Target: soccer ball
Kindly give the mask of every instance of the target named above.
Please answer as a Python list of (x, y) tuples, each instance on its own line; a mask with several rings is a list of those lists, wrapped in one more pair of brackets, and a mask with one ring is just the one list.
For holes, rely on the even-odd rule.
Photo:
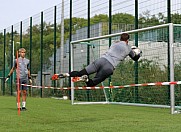
[(66, 100), (68, 99), (68, 96), (63, 96), (63, 99)]
[(142, 51), (137, 47), (135, 46), (133, 46), (131, 47), (133, 52), (137, 55), (141, 55), (140, 56), (142, 55)]

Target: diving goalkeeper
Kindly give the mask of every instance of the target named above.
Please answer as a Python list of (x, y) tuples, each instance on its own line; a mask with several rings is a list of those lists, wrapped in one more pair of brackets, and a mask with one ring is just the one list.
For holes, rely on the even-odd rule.
[[(111, 75), (112, 75), (116, 66), (121, 62), (128, 56), (135, 61), (137, 61), (140, 57), (142, 53), (142, 51), (138, 50), (139, 51), (138, 53), (134, 51), (135, 48), (139, 49), (138, 48), (134, 46), (134, 48), (130, 48), (132, 47), (128, 44), (129, 36), (129, 34), (125, 33), (122, 33), (120, 37), (120, 41), (117, 41), (112, 44), (107, 52), (102, 55), (102, 57), (96, 60), (80, 71), (73, 71), (69, 73), (57, 74), (59, 78), (70, 77), (81, 77), (82, 79), (86, 84), (89, 87), (95, 86), (103, 81)], [(89, 75), (95, 73), (96, 73), (95, 77), (92, 79), (89, 78)]]

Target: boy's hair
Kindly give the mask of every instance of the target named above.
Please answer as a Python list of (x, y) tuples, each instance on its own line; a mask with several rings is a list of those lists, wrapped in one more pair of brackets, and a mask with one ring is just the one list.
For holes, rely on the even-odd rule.
[(122, 35), (121, 33), (120, 40), (123, 41), (127, 41), (129, 38), (129, 34), (127, 33), (123, 33)]
[(23, 51), (25, 52), (27, 51), (23, 48), (20, 48), (19, 51), (19, 53)]

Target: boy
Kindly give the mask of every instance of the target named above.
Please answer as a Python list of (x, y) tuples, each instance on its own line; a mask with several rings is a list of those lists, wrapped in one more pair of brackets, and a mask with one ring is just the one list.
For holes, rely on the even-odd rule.
[[(27, 91), (28, 87), (27, 86), (23, 86), (20, 84), (28, 84), (28, 82), (32, 83), (29, 67), (29, 60), (25, 58), (25, 56), (26, 50), (24, 48), (20, 48), (19, 51), (20, 58), (19, 56), (18, 60), (16, 59), (14, 60), (14, 64), (8, 75), (5, 80), (6, 83), (7, 81), (10, 77), (16, 68), (16, 71), (17, 69), (19, 73), (18, 75), (17, 73), (17, 79), (19, 79), (19, 83), (20, 91), (19, 90), (20, 94), (19, 92), (20, 95), (22, 91), (22, 108), (20, 108), (20, 104), (18, 104), (18, 95), (17, 98), (17, 108), (21, 110), (22, 111), (23, 111), (27, 110), (25, 106), (26, 106), (26, 101)], [(18, 69), (17, 68), (17, 61), (18, 63)], [(18, 80), (17, 81), (18, 83)]]

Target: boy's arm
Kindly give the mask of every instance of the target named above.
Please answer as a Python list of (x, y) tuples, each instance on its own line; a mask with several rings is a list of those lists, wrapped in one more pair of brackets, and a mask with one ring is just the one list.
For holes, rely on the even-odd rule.
[(29, 83), (32, 84), (32, 79), (30, 71), (30, 65), (29, 62), (27, 66), (28, 70), (28, 75)]
[(32, 80), (29, 68), (28, 71), (28, 75), (29, 83), (32, 84)]
[(13, 66), (10, 71), (8, 75), (5, 79), (5, 82), (7, 82), (14, 71), (16, 69), (17, 65), (16, 60), (14, 60), (14, 62)]
[(8, 75), (5, 79), (5, 82), (7, 82), (14, 71), (15, 69), (15, 67), (12, 67)]

